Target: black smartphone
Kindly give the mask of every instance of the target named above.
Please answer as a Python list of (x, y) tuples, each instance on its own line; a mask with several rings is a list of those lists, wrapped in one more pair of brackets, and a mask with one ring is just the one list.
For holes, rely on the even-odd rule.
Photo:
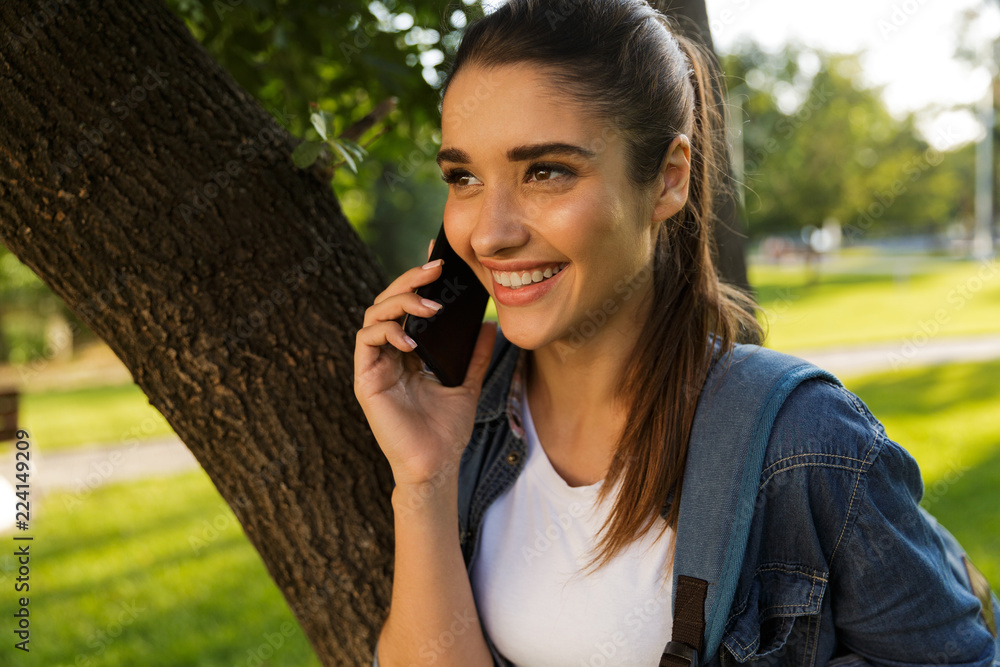
[(489, 293), (469, 266), (449, 245), (442, 223), (429, 260), (444, 259), (441, 276), (432, 283), (419, 287), (415, 292), (420, 296), (441, 303), (444, 307), (428, 319), (407, 313), (402, 324), (405, 333), (417, 342), (416, 352), (431, 372), (446, 386), (459, 386), (464, 380), (486, 310)]

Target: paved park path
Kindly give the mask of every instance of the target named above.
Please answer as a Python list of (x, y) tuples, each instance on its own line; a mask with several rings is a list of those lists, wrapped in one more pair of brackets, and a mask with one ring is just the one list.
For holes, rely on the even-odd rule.
[(922, 345), (919, 336), (905, 343), (896, 342), (876, 343), (818, 350), (797, 350), (790, 352), (842, 377), (872, 372), (884, 372), (964, 361), (984, 361), (1000, 359), (1000, 334), (983, 335), (926, 340)]
[[(82, 498), (103, 484), (178, 473), (198, 468), (199, 464), (175, 435), (124, 446), (95, 443), (63, 451), (48, 452), (36, 451), (33, 456), (33, 492), (69, 491)], [(843, 377), (862, 373), (897, 370), (961, 361), (982, 361), (1000, 358), (1000, 333), (982, 336), (929, 340), (922, 346), (906, 349), (899, 343), (875, 344), (817, 350), (798, 350), (793, 353)], [(13, 450), (6, 445), (0, 452), (0, 475), (10, 481), (14, 478)], [(127, 370), (118, 369), (102, 373), (101, 379), (112, 378), (119, 382), (131, 380)], [(93, 380), (87, 372), (77, 369), (74, 376), (84, 383)], [(32, 387), (40, 386), (46, 380), (41, 372), (32, 383)]]

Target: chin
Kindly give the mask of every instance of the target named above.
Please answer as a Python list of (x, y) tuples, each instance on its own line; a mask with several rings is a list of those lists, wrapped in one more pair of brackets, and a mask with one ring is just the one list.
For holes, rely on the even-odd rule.
[(528, 350), (535, 350), (545, 345), (549, 339), (539, 335), (538, 328), (525, 318), (512, 315), (505, 316), (498, 308), (498, 321), (504, 337), (517, 347)]
[(551, 348), (563, 361), (580, 347), (580, 342), (572, 335), (553, 333), (552, 329), (541, 329), (527, 318), (519, 318), (515, 315), (506, 318), (498, 313), (500, 327), (505, 338), (517, 347), (526, 350), (534, 351), (543, 348)]

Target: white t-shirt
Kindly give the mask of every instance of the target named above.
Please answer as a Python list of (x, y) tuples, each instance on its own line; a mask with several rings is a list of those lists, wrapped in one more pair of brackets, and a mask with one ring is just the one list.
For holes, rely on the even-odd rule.
[(599, 508), (593, 504), (602, 482), (573, 488), (556, 472), (539, 443), (526, 398), (522, 395), (522, 417), (527, 445), (525, 467), (512, 486), (493, 502), (483, 518), (481, 540), (471, 571), (471, 585), (484, 628), (501, 654), (519, 667), (656, 667), (671, 635), (672, 614), (670, 577), (663, 577), (672, 531), (667, 531), (660, 540), (655, 539), (663, 523), (662, 516), (642, 539), (631, 544), (610, 562), (587, 576), (579, 572), (589, 561), (603, 521), (614, 499), (610, 498)]

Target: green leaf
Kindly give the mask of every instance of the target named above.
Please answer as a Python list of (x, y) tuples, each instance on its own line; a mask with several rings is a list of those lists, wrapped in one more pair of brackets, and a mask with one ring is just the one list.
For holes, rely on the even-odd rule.
[(347, 151), (359, 162), (363, 160), (368, 154), (367, 150), (362, 146), (356, 142), (349, 139), (340, 138), (333, 140), (337, 143), (340, 144), (343, 149)]
[(328, 134), (327, 113), (320, 111), (316, 111), (309, 116), (313, 126), (324, 140), (328, 140)]
[(358, 173), (357, 165), (353, 156), (352, 158), (351, 151), (344, 147), (348, 140), (336, 139), (330, 142), (334, 149), (336, 149), (343, 157), (345, 162), (354, 174)]
[(324, 144), (323, 142), (303, 141), (294, 149), (291, 157), (297, 167), (304, 169), (312, 165), (318, 158)]

